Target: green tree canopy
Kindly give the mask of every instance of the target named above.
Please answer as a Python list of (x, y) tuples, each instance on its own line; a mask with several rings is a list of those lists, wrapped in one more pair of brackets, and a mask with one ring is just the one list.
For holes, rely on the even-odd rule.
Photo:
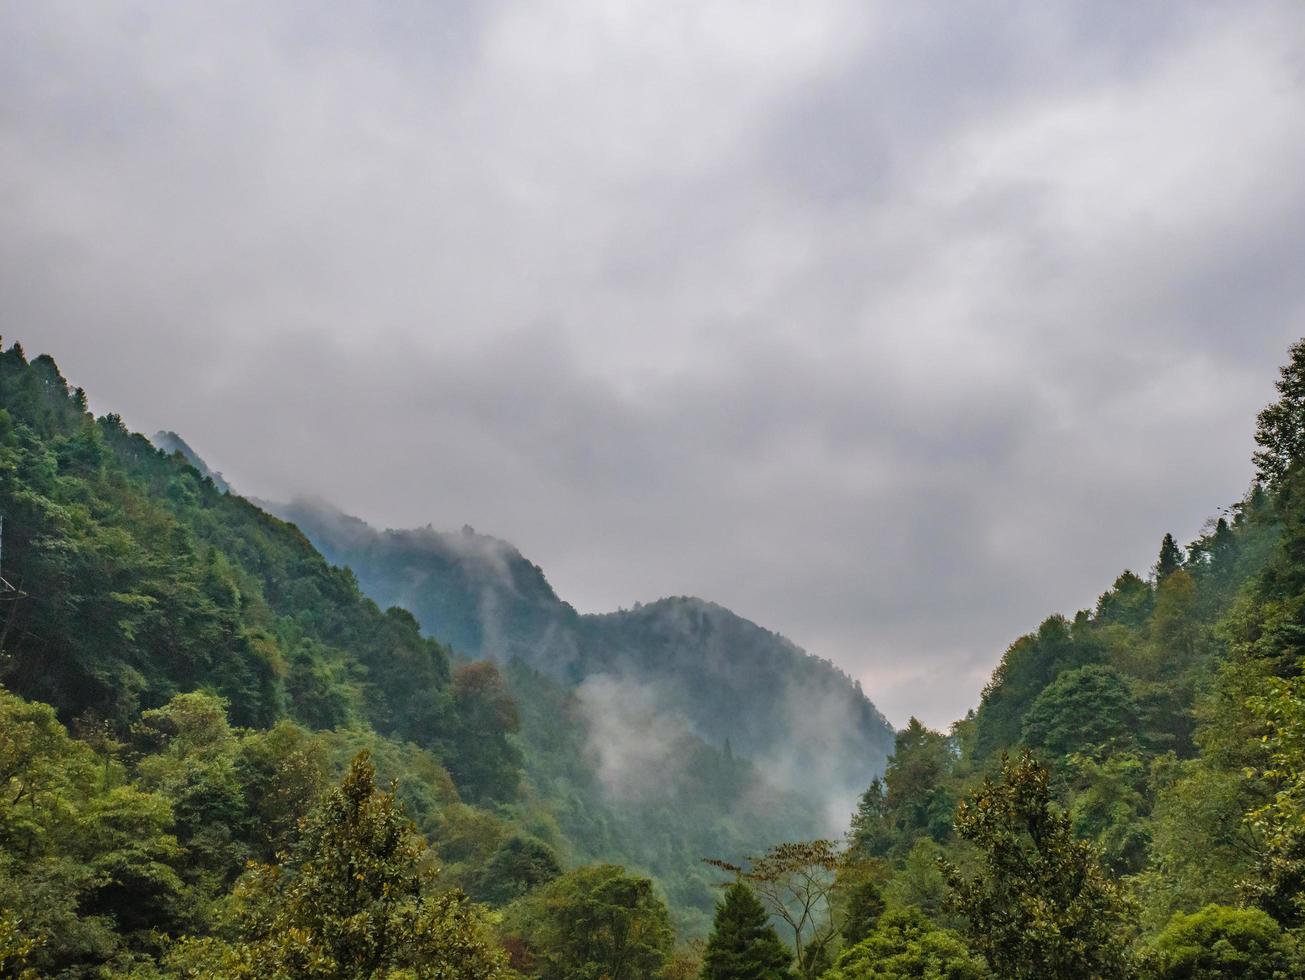
[(1181, 568), (1183, 561), (1183, 554), (1172, 534), (1167, 532), (1163, 537), (1154, 571), (1155, 577), (1158, 582), (1163, 580)]
[(1106, 755), (1133, 747), (1138, 719), (1138, 710), (1125, 679), (1110, 667), (1090, 665), (1062, 673), (1040, 694), (1028, 710), (1022, 724), (1023, 740), (1028, 746), (1058, 758), (1065, 758), (1075, 753)]
[(977, 868), (970, 876), (951, 864), (945, 866), (955, 911), (965, 917), (971, 946), (982, 954), (996, 974), (1009, 980), (1076, 980), (1086, 977), (1122, 979), (1130, 976), (1131, 964), (1125, 927), (1126, 905), (1119, 888), (1102, 874), (1092, 844), (1074, 838), (1069, 817), (1052, 804), (1048, 772), (1027, 754), (1019, 760), (1003, 759), (1000, 780), (989, 777), (957, 810), (957, 833), (977, 849)]
[(1166, 928), (1155, 938), (1150, 953), (1150, 966), (1155, 980), (1218, 980), (1235, 977), (1239, 980), (1283, 980), (1290, 975), (1291, 959), (1290, 947), (1278, 924), (1267, 914), (1257, 909), (1239, 909), (1211, 904), (1192, 914), (1177, 913)]
[(1280, 399), (1259, 413), (1255, 436), (1259, 448), (1253, 456), (1260, 477), (1271, 487), (1278, 487), (1289, 469), (1305, 455), (1305, 339), (1291, 345), (1289, 352), (1290, 361), (1280, 369), (1280, 377), (1276, 385)]
[(848, 894), (845, 915), (841, 930), (845, 945), (853, 945), (865, 938), (874, 930), (885, 909), (885, 902), (879, 886), (872, 880), (867, 879), (858, 883), (851, 888)]
[(288, 859), (279, 865), (255, 865), (244, 875), (236, 892), (236, 924), (241, 940), (230, 946), (214, 939), (184, 942), (171, 957), (172, 965), (200, 976), (321, 978), (402, 976), (465, 980), (494, 980), (504, 975), (503, 957), (490, 942), (474, 905), (460, 893), (435, 894), (432, 868), (424, 862), (426, 847), (413, 831), (392, 793), (376, 789), (374, 768), (364, 752), (355, 758), (345, 779), (306, 820), (301, 839)]
[(949, 790), (946, 779), (956, 761), (946, 736), (925, 726), (913, 716), (905, 728), (896, 735), (894, 752), (887, 765), (884, 780), (887, 790), (887, 809), (900, 846), (908, 849), (918, 835), (925, 834), (942, 843), (950, 836), (955, 802)]
[(852, 816), (848, 836), (850, 850), (859, 858), (881, 857), (887, 854), (893, 842), (889, 821), (889, 812), (886, 787), (881, 777), (875, 777), (859, 798), (856, 809)]
[(983, 959), (972, 952), (956, 932), (936, 927), (917, 909), (908, 907), (887, 912), (870, 936), (843, 950), (831, 970), (823, 974), (823, 980), (907, 980), (912, 977), (930, 980), (982, 980), (990, 976)]
[(562, 869), (552, 848), (538, 839), (517, 834), (503, 841), (490, 859), (478, 870), (470, 890), (477, 899), (495, 905), (504, 905), (559, 876)]
[(509, 926), (522, 934), (534, 958), (534, 972), (543, 980), (652, 980), (669, 958), (674, 941), (667, 908), (648, 879), (630, 875), (618, 865), (602, 864), (572, 870), (532, 893), (510, 919)]

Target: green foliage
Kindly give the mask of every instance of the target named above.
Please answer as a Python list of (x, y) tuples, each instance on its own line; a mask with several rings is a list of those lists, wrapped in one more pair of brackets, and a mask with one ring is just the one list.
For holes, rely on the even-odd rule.
[(938, 928), (916, 909), (905, 908), (888, 912), (867, 937), (843, 951), (830, 971), (823, 974), (823, 980), (907, 980), (914, 977), (929, 980), (983, 980), (990, 975), (982, 959), (971, 952), (959, 935), (953, 931)]
[(740, 881), (731, 886), (717, 907), (713, 929), (706, 946), (701, 974), (702, 980), (792, 980), (791, 965), (794, 955), (783, 943), (771, 925), (765, 908), (747, 885)]
[(1096, 756), (1107, 756), (1116, 751), (1131, 749), (1135, 745), (1138, 720), (1138, 710), (1125, 681), (1118, 672), (1100, 665), (1090, 665), (1062, 673), (1039, 694), (1025, 714), (1022, 725), (1023, 740), (1025, 744), (1051, 757), (1065, 758), (1078, 753)]
[(1248, 704), (1265, 729), (1263, 743), (1267, 756), (1266, 766), (1257, 773), (1273, 790), (1266, 803), (1250, 811), (1249, 818), (1262, 843), (1255, 874), (1246, 882), (1246, 890), (1279, 921), (1292, 926), (1305, 922), (1305, 682), (1300, 677), (1266, 679), (1264, 693), (1248, 699)]
[(1097, 661), (1101, 651), (1083, 622), (1071, 623), (1061, 616), (1053, 616), (1044, 621), (1037, 632), (1021, 638), (1009, 648), (985, 689), (975, 720), (974, 754), (980, 759), (987, 759), (1019, 743), (1024, 715), (1037, 697), (1060, 673)]
[(1154, 574), (1157, 581), (1161, 582), (1180, 569), (1183, 561), (1183, 554), (1172, 534), (1167, 532), (1163, 537), (1157, 562), (1154, 568)]
[(876, 882), (871, 879), (867, 879), (853, 886), (848, 895), (844, 920), (841, 929), (841, 934), (845, 944), (854, 945), (869, 935), (875, 928), (885, 909), (885, 903), (881, 890)]
[(552, 848), (537, 839), (515, 834), (503, 842), (475, 876), (476, 883), (471, 890), (474, 897), (493, 905), (504, 905), (553, 880), (563, 872)]
[(177, 694), (204, 689), (226, 700), (236, 725), (266, 728), (288, 715), (320, 728), (361, 721), (383, 734), (441, 752), (472, 800), (510, 800), (517, 790), (520, 758), (510, 741), (515, 719), (488, 670), (477, 669), (455, 686), (445, 648), (421, 635), (416, 619), (400, 609), (383, 612), (361, 595), (350, 572), (330, 567), (293, 526), (272, 518), (244, 499), (220, 490), (180, 455), (166, 455), (124, 428), (116, 415), (93, 420), (48, 357), (28, 362), (19, 349), (0, 353), (0, 512), (5, 516), (5, 576), (26, 594), (0, 604), (0, 681), (17, 694), (54, 705), (62, 720), (104, 720), (120, 734), (142, 709), (156, 709)]
[(1102, 761), (1079, 755), (1070, 758), (1074, 791), (1069, 811), (1075, 835), (1096, 842), (1104, 866), (1115, 875), (1139, 873), (1147, 864), (1152, 839), (1151, 835), (1148, 772), (1145, 762), (1137, 754), (1116, 754)]
[(1263, 911), (1232, 908), (1211, 904), (1190, 915), (1178, 913), (1152, 943), (1148, 956), (1148, 973), (1158, 980), (1221, 980), (1232, 976), (1242, 980), (1284, 980), (1291, 975), (1292, 951), (1278, 924)]
[(453, 674), (451, 694), (457, 720), (447, 740), (451, 750), (448, 754), (450, 771), (464, 796), (472, 802), (513, 799), (517, 794), (522, 758), (520, 750), (509, 737), (519, 729), (517, 708), (496, 667), (482, 660), (462, 666)]
[(894, 754), (890, 757), (883, 779), (876, 778), (860, 797), (848, 837), (851, 854), (858, 859), (886, 857), (901, 859), (923, 836), (941, 843), (950, 839), (956, 802), (951, 777), (958, 761), (952, 739), (928, 728), (912, 717), (905, 728), (896, 735)]
[(850, 849), (861, 858), (881, 857), (888, 854), (894, 843), (886, 785), (881, 777), (876, 777), (858, 799), (857, 808), (852, 816), (848, 837)]
[(525, 941), (534, 974), (543, 980), (652, 980), (670, 957), (674, 937), (667, 910), (648, 879), (632, 876), (616, 865), (599, 865), (572, 870), (532, 893), (511, 911), (506, 927)]
[(1271, 487), (1277, 487), (1283, 482), (1289, 470), (1305, 456), (1305, 339), (1292, 345), (1289, 351), (1290, 360), (1281, 370), (1276, 386), (1280, 397), (1275, 403), (1265, 408), (1258, 416), (1255, 436), (1258, 448), (1253, 457), (1260, 477)]
[(202, 977), (349, 977), (400, 976), (486, 980), (505, 976), (502, 956), (491, 944), (474, 908), (462, 894), (434, 894), (433, 869), (422, 865), (426, 846), (412, 830), (393, 793), (376, 789), (374, 768), (363, 752), (354, 760), (341, 787), (330, 793), (306, 820), (302, 835), (292, 854), (279, 865), (254, 865), (245, 873), (236, 892), (234, 916), (238, 939), (229, 945), (208, 939), (183, 943), (170, 957), (171, 965)]
[(1149, 583), (1130, 571), (1125, 571), (1116, 580), (1111, 589), (1100, 597), (1096, 609), (1096, 621), (1103, 626), (1117, 625), (1136, 630), (1141, 628), (1149, 618), (1154, 604), (1154, 591)]
[(788, 842), (776, 845), (760, 855), (748, 857), (743, 866), (711, 858), (707, 863), (747, 883), (763, 903), (769, 913), (786, 926), (796, 954), (798, 975), (813, 979), (824, 965), (841, 929), (840, 910), (836, 895), (841, 880), (853, 867), (855, 857), (826, 839), (812, 841)]
[(1052, 803), (1048, 772), (1027, 755), (1017, 761), (1003, 759), (1000, 780), (986, 779), (978, 790), (957, 809), (956, 832), (978, 850), (978, 868), (969, 876), (950, 864), (947, 869), (954, 910), (966, 917), (969, 940), (1000, 977), (1069, 980), (1084, 977), (1129, 977), (1131, 968), (1125, 928), (1127, 908), (1119, 888), (1101, 873), (1093, 847), (1073, 836), (1069, 818)]
[(1165, 774), (1157, 795), (1150, 827), (1153, 841), (1148, 869), (1137, 880), (1146, 904), (1145, 924), (1154, 930), (1162, 927), (1175, 910), (1197, 908), (1212, 902), (1234, 902), (1239, 884), (1250, 873), (1260, 847), (1244, 815), (1258, 800), (1252, 785), (1238, 772), (1228, 772), (1194, 759)]
[(31, 967), (45, 973), (75, 970), (152, 950), (151, 928), (175, 928), (183, 922), (190, 902), (187, 890), (177, 871), (184, 853), (172, 832), (173, 816), (167, 799), (127, 784), (123, 769), (115, 760), (98, 758), (90, 747), (69, 737), (49, 706), (27, 703), (0, 688), (0, 909), (10, 909), (6, 928), (12, 959), (21, 953)]
[(959, 918), (947, 911), (948, 888), (940, 863), (945, 853), (944, 849), (931, 839), (921, 838), (903, 859), (885, 888), (885, 899), (890, 906), (917, 908), (938, 923), (955, 927), (959, 922)]
[(31, 956), (44, 943), (44, 936), (34, 936), (29, 933), (21, 916), (10, 909), (0, 909), (0, 971), (7, 975), (28, 975), (24, 969)]
[(950, 837), (952, 818), (956, 803), (948, 788), (947, 779), (956, 760), (945, 735), (925, 727), (913, 716), (896, 738), (894, 753), (888, 763), (884, 779), (887, 790), (887, 807), (892, 827), (901, 847), (909, 847), (921, 833), (941, 842)]

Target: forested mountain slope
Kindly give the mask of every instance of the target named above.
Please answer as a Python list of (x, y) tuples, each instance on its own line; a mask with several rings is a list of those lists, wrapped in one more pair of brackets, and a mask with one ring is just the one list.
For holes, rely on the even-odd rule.
[[(1258, 417), (1255, 485), (1184, 548), (1166, 534), (1151, 570), (1121, 573), (1091, 609), (1048, 619), (1008, 648), (975, 710), (944, 734), (913, 720), (896, 735), (885, 771), (862, 791), (843, 845), (812, 840), (826, 797), (775, 786), (822, 759), (802, 755), (804, 743), (844, 764), (836, 741), (807, 740), (775, 693), (804, 675), (812, 718), (855, 745), (877, 718), (864, 698), (822, 714), (822, 696), (845, 697), (846, 679), (775, 636), (701, 600), (671, 599), (606, 616), (579, 616), (556, 598), (539, 570), (493, 539), (416, 531), (384, 535), (345, 521), (375, 575), (395, 576), (400, 552), (419, 599), (439, 570), (460, 611), (493, 580), (503, 617), (467, 613), (460, 627), (481, 653), (507, 635), (506, 662), (476, 661), (425, 636), (411, 612), (378, 607), (294, 526), (219, 488), (180, 453), (166, 455), (111, 415), (94, 420), (47, 356), (29, 361), (17, 345), (0, 354), (0, 866), (0, 975), (91, 977), (425, 976), (474, 980), (627, 976), (642, 980), (768, 976), (1014, 978), (1285, 978), (1305, 975), (1305, 341), (1283, 371), (1279, 399)], [(723, 708), (714, 729), (692, 686), (722, 689), (778, 712), (752, 729)], [(715, 888), (734, 880), (705, 949), (672, 951), (674, 939), (703, 934)], [(730, 672), (741, 655), (756, 677)], [(766, 744), (766, 723), (787, 733)]]
[(999, 976), (1287, 977), (1305, 975), (1305, 588), (1305, 341), (1294, 346), (1278, 386), (1281, 398), (1258, 416), (1257, 478), (1245, 497), (1211, 518), (1202, 534), (1184, 548), (1165, 534), (1151, 570), (1122, 572), (1091, 609), (1051, 617), (1009, 646), (975, 710), (946, 733), (931, 731), (914, 720), (900, 733), (885, 776), (863, 794), (849, 833), (852, 850), (875, 866), (888, 904), (923, 909), (937, 927), (958, 927)]
[[(293, 831), (295, 820), (359, 748), (369, 750), (382, 779), (398, 778), (405, 809), (443, 861), (442, 881), (498, 905), (515, 899), (534, 878), (520, 869), (613, 860), (653, 875), (684, 933), (702, 932), (715, 895), (702, 855), (759, 848), (784, 837), (814, 833), (818, 822), (798, 797), (773, 788), (760, 767), (697, 739), (687, 728), (666, 731), (662, 748), (684, 762), (645, 785), (609, 779), (612, 757), (595, 752), (596, 701), (515, 665), (507, 678), (490, 662), (468, 660), (423, 634), (414, 616), (396, 606), (383, 610), (360, 592), (351, 573), (328, 564), (298, 529), (217, 485), (203, 463), (179, 438), (163, 440), (178, 451), (164, 453), (110, 415), (95, 420), (48, 356), (29, 360), (17, 344), (0, 355), (0, 516), (4, 517), (2, 576), (14, 587), (0, 592), (0, 684), (13, 695), (0, 743), (24, 746), (27, 731), (72, 731), (78, 741), (44, 740), (55, 761), (22, 748), (16, 764), (84, 768), (83, 743), (102, 748), (103, 781), (60, 775), (47, 815), (54, 821), (68, 792), (99, 808), (102, 793), (139, 789), (159, 840), (150, 862), (167, 883), (166, 916), (147, 914), (132, 928), (70, 910), (98, 903), (105, 880), (131, 893), (127, 878), (96, 869), (76, 846), (78, 832), (24, 816), (51, 849), (47, 860), (0, 863), (0, 913), (33, 887), (52, 901), (34, 912), (62, 968), (157, 952), (141, 931), (206, 931), (208, 909), (235, 880), (246, 858), (269, 858)], [(268, 774), (286, 766), (312, 777), (288, 785), (273, 838), (265, 834)], [(10, 825), (8, 808), (0, 816), (0, 843), (7, 849), (26, 834)], [(32, 714), (41, 701), (54, 707), (57, 717)], [(56, 887), (50, 876), (83, 871)], [(202, 766), (190, 745), (204, 742)]]
[(518, 659), (542, 673), (574, 686), (601, 684), (606, 693), (650, 701), (666, 718), (679, 719), (706, 742), (756, 761), (772, 778), (814, 800), (841, 808), (879, 771), (892, 743), (891, 728), (854, 682), (829, 662), (808, 655), (795, 644), (712, 603), (689, 597), (670, 598), (609, 614), (581, 615), (557, 597), (542, 570), (505, 541), (466, 529), (451, 533), (426, 529), (379, 531), (320, 502), (301, 499), (271, 508), (303, 530), (329, 560), (352, 569), (362, 589), (383, 605), (395, 604), (411, 610), (430, 633), (470, 656), (488, 656), (503, 664)]

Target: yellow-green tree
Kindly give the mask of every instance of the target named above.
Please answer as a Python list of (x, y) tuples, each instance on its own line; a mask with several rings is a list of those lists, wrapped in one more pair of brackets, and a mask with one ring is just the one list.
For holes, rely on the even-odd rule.
[(970, 945), (985, 957), (995, 974), (1008, 980), (1076, 980), (1087, 976), (1107, 980), (1131, 976), (1129, 941), (1125, 928), (1127, 906), (1119, 888), (1101, 872), (1094, 846), (1074, 837), (1069, 816), (1052, 804), (1048, 771), (1027, 754), (1016, 761), (1003, 757), (1001, 779), (985, 778), (981, 786), (957, 808), (956, 833), (977, 848), (977, 870), (970, 876), (951, 864), (945, 865), (953, 910), (965, 917)]
[(235, 891), (235, 926), (240, 938), (232, 944), (209, 938), (183, 943), (170, 958), (170, 966), (193, 976), (244, 978), (438, 978), (442, 980), (493, 980), (504, 975), (504, 960), (487, 935), (479, 908), (459, 892), (436, 894), (424, 843), (414, 832), (392, 793), (376, 789), (374, 769), (365, 752), (357, 755), (345, 779), (305, 821), (301, 838), (293, 853), (278, 865), (252, 865)]

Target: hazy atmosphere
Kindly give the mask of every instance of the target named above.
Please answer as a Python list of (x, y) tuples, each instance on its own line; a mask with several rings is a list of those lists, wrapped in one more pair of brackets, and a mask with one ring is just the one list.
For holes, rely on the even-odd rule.
[(278, 501), (311, 492), (379, 526), (473, 527), (513, 542), (580, 611), (603, 611), (669, 595), (698, 595), (726, 606), (848, 670), (896, 726), (913, 714), (938, 727), (965, 714), (1008, 643), (1052, 611), (1087, 607), (1127, 564), (1144, 575), (1168, 530), (1185, 543), (1250, 484), (1253, 422), (1305, 317), (1305, 9), (1298, 3), (744, 3), (227, 4), (0, 4), (0, 332), (33, 355), (48, 349), (97, 411), (119, 411), (134, 430), (176, 429), (242, 493)]

